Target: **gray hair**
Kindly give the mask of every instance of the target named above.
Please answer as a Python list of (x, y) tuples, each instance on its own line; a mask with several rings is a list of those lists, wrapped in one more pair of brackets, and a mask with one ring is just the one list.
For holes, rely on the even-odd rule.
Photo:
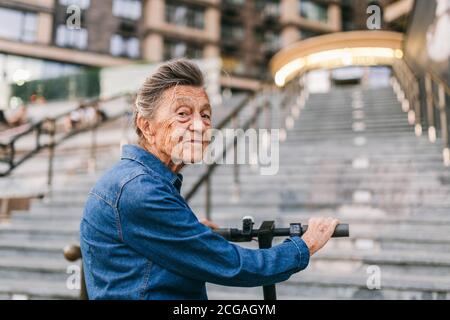
[(133, 123), (140, 141), (144, 137), (136, 122), (139, 115), (147, 119), (151, 119), (155, 113), (159, 103), (162, 98), (164, 92), (168, 89), (178, 85), (188, 85), (200, 87), (204, 87), (204, 77), (198, 66), (193, 62), (185, 58), (170, 60), (159, 67), (156, 72), (147, 78), (137, 93), (133, 117)]

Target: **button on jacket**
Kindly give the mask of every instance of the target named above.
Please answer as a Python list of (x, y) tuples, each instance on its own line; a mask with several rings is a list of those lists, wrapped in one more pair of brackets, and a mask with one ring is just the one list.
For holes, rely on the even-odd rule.
[(293, 274), (305, 268), (309, 262), (309, 249), (300, 237), (292, 237), (269, 249), (253, 249), (243, 248), (226, 240), (204, 225), (200, 223), (180, 193), (183, 176), (174, 173), (155, 156), (136, 145), (124, 145), (121, 160), (100, 179), (89, 193), (80, 227), (80, 239), (85, 277), (89, 299), (207, 299), (206, 282), (227, 286), (248, 287), (267, 285), (285, 281)]

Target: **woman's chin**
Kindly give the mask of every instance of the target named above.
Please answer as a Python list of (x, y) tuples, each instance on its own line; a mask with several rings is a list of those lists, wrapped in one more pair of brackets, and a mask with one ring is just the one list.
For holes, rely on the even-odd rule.
[(203, 158), (203, 149), (201, 145), (199, 147), (195, 146), (191, 148), (185, 148), (183, 151), (183, 155), (182, 159), (184, 163), (190, 163), (190, 164), (202, 162)]
[(201, 163), (203, 161), (203, 157), (201, 156), (184, 156), (183, 159), (183, 163), (188, 164), (194, 164)]

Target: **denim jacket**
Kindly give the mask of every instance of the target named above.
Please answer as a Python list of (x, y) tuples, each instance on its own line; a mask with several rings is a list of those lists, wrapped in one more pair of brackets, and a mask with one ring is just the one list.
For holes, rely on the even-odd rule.
[(80, 227), (80, 238), (85, 278), (89, 299), (207, 299), (206, 282), (227, 286), (250, 287), (273, 284), (287, 280), (292, 274), (306, 268), (309, 262), (309, 249), (300, 237), (292, 237), (269, 249), (248, 249), (229, 242), (206, 226), (200, 223), (180, 193), (183, 176), (172, 172), (155, 156), (136, 145), (124, 145), (121, 160), (101, 178), (91, 190), (87, 199)]

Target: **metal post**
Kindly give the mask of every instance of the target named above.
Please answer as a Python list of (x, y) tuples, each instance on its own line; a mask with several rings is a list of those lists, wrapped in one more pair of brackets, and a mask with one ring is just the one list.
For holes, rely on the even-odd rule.
[[(273, 233), (272, 232), (275, 226), (275, 221), (264, 221), (261, 225), (258, 232), (258, 243), (260, 249), (266, 249), (272, 247)], [(276, 293), (276, 288), (274, 284), (272, 285), (263, 286), (264, 300), (277, 300)]]
[(205, 211), (206, 219), (209, 220), (211, 219), (211, 178), (209, 175), (206, 179), (205, 184)]
[(270, 102), (270, 92), (268, 88), (266, 91), (266, 93), (264, 99), (264, 104), (265, 122), (265, 127), (266, 129), (270, 129), (272, 124), (272, 110)]
[(419, 81), (420, 80), (416, 79), (413, 82), (413, 87), (414, 93), (413, 98), (414, 96), (415, 116), (415, 132), (416, 136), (421, 136), (422, 134), (422, 126), (421, 121), (422, 123), (421, 105), (420, 94)]
[(445, 99), (446, 99), (444, 86), (442, 83), (438, 85), (438, 106), (440, 114), (441, 129), (441, 133), (443, 144), (443, 160), (445, 166), (450, 166), (450, 153), (449, 134), (448, 121), (447, 116), (446, 103)]
[(97, 139), (97, 124), (95, 124), (92, 130), (91, 135), (91, 139), (90, 158), (88, 164), (88, 172), (91, 173), (95, 173), (96, 169), (96, 159)]
[(94, 104), (91, 108), (93, 108), (95, 113), (94, 118), (94, 122), (91, 134), (91, 143), (90, 154), (90, 158), (88, 162), (88, 172), (92, 174), (93, 173), (95, 173), (96, 169), (96, 160), (97, 138), (97, 130), (98, 126), (101, 121), (101, 119), (99, 115), (99, 108), (98, 104)]
[(431, 78), (429, 74), (426, 74), (425, 79), (426, 101), (427, 110), (428, 130), (428, 135), (430, 142), (434, 143), (436, 140), (436, 133), (434, 109), (432, 86)]
[(441, 119), (442, 137), (445, 147), (449, 147), (449, 137), (446, 107), (444, 86), (443, 84), (439, 84), (438, 91), (439, 96), (438, 106), (439, 104), (439, 109), (441, 112)]
[(48, 172), (47, 181), (48, 191), (51, 196), (52, 181), (53, 179), (53, 166), (54, 158), (55, 140), (55, 136), (56, 124), (54, 119), (50, 119), (52, 120), (49, 120), (49, 153)]
[[(233, 181), (232, 200), (234, 201), (238, 201), (240, 197), (240, 176), (239, 167), (237, 163), (239, 157), (238, 156), (238, 137), (234, 135), (233, 148), (233, 152), (234, 156), (233, 163)], [(232, 119), (233, 127), (235, 130), (238, 129), (238, 119), (235, 115)]]
[(11, 142), (8, 146), (9, 146), (9, 157), (8, 161), (9, 165), (9, 170), (13, 170), (14, 168), (14, 160), (16, 153), (15, 146), (15, 142)]

